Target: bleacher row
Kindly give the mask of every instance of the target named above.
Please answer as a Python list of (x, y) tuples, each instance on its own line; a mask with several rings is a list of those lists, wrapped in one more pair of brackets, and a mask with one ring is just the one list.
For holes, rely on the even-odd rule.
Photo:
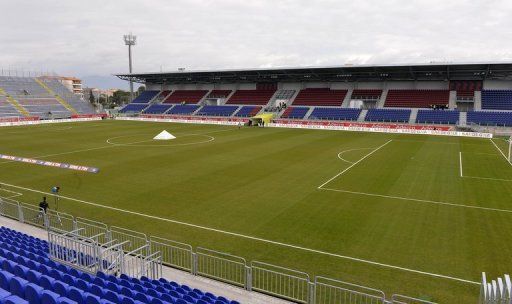
[(122, 275), (118, 277), (100, 272), (94, 275), (57, 263), (48, 258), (47, 254), (49, 245), (47, 242), (5, 227), (0, 227), (0, 298), (0, 303), (5, 304), (144, 304), (240, 304), (225, 298), (165, 279), (151, 280), (145, 277), (138, 279)]
[[(16, 77), (0, 76), (0, 117), (13, 117), (24, 116), (24, 114), (13, 105), (13, 100), (20, 105), (18, 107), (23, 109), (31, 116), (38, 116), (44, 118), (49, 117), (51, 112), (51, 118), (65, 118), (70, 117), (72, 113), (53, 95), (48, 91), (32, 77)], [(94, 107), (88, 102), (82, 101), (56, 79), (42, 79), (37, 79), (42, 82), (56, 94), (67, 102), (78, 114), (91, 114), (95, 113)], [(12, 98), (10, 103), (7, 97), (8, 94)]]

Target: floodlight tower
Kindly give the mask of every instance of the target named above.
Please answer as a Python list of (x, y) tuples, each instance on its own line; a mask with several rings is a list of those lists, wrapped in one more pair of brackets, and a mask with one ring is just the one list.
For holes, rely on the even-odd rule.
[[(125, 45), (129, 46), (128, 47), (129, 63), (129, 72), (131, 75), (132, 71), (132, 58), (131, 47), (135, 45), (136, 45), (136, 36), (131, 33), (128, 35), (124, 35), (124, 39)], [(134, 99), (133, 82), (131, 78), (130, 79), (130, 102)]]

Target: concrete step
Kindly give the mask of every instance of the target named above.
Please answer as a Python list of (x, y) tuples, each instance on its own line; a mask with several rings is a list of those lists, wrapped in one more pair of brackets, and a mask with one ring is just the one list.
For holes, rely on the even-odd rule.
[(409, 122), (410, 123), (412, 124), (416, 122), (417, 115), (418, 113), (418, 109), (413, 109), (415, 108), (411, 109), (411, 113), (410, 117)]
[(357, 120), (359, 122), (364, 122), (366, 115), (368, 111), (369, 110), (363, 109), (360, 114)]

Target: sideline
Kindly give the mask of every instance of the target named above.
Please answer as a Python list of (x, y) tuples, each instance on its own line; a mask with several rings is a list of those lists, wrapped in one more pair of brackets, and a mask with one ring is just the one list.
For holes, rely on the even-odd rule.
[[(80, 203), (133, 215), (139, 216), (161, 221), (168, 222), (181, 225), (228, 235), (252, 240), (300, 250), (304, 251), (353, 261), (392, 269), (434, 277), (456, 281), (471, 284), (478, 285), (481, 283), (456, 277), (446, 275), (427, 272), (393, 265), (378, 262), (364, 259), (337, 254), (290, 244), (265, 239), (233, 232), (226, 231), (218, 229), (180, 221), (137, 212), (110, 206), (100, 204), (65, 196), (60, 196), (61, 198)], [(10, 184), (2, 182), (0, 182), (0, 185), (47, 195), (51, 195), (51, 193)]]

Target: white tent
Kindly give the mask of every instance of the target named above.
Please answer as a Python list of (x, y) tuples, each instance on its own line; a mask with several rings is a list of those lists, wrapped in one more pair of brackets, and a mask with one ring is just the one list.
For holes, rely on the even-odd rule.
[(164, 130), (153, 138), (155, 140), (169, 140), (177, 138), (171, 134), (165, 130)]

